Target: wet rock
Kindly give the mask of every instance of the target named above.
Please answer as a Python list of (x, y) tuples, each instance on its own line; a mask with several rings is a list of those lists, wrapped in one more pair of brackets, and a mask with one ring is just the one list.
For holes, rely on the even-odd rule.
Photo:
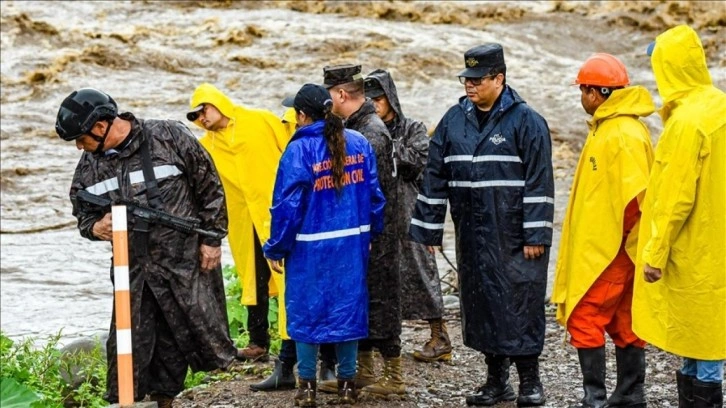
[(459, 307), (459, 299), (457, 296), (451, 295), (447, 295), (443, 297), (444, 308), (449, 309), (458, 309)]

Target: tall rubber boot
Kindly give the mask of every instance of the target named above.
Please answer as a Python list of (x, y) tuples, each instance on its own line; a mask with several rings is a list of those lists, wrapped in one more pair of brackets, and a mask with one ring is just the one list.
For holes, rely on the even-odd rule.
[(644, 393), (645, 369), (645, 352), (643, 348), (632, 346), (628, 346), (624, 348), (616, 347), (617, 379), (616, 388), (608, 399), (607, 407), (621, 407), (642, 408), (646, 408), (646, 401)]
[(569, 407), (571, 408), (604, 408), (606, 403), (605, 372), (605, 347), (603, 347), (584, 349), (578, 349), (578, 355), (583, 377), (584, 398), (578, 403)]
[(491, 406), (503, 401), (512, 401), (517, 398), (509, 381), (509, 372), (510, 362), (508, 358), (501, 356), (486, 355), (485, 360), (487, 367), (487, 377), (486, 384), (478, 388), (475, 394), (466, 396), (466, 404), (469, 406)]
[[(361, 389), (376, 382), (375, 381), (373, 351), (358, 351), (357, 358), (357, 370), (355, 380), (357, 389)], [(318, 390), (327, 393), (337, 393), (338, 389), (337, 379), (320, 383)]]
[(694, 408), (723, 408), (723, 399), (722, 382), (703, 382), (696, 379), (693, 382), (693, 386)]
[(680, 370), (676, 370), (676, 375), (679, 399), (678, 404), (679, 408), (694, 408), (694, 396), (693, 383), (696, 379), (696, 377), (686, 375), (682, 374)]
[(310, 380), (300, 379), (298, 389), (294, 397), (294, 406), (309, 408), (316, 407), (316, 380)]
[(425, 344), (422, 350), (414, 352), (413, 356), (416, 360), (425, 362), (444, 361), (450, 361), (452, 357), (452, 348), (449, 336), (446, 328), (445, 323), (442, 319), (429, 320), (431, 337)]
[(384, 358), (384, 370), (382, 378), (375, 383), (367, 386), (361, 390), (361, 392), (376, 397), (384, 397), (390, 395), (405, 395), (405, 384), (402, 375), (402, 358), (399, 356), (395, 357)]
[(275, 359), (275, 367), (271, 375), (263, 381), (250, 385), (250, 389), (253, 391), (263, 391), (286, 390), (294, 389), (296, 385), (296, 380), (293, 371), (293, 366), (278, 359)]
[(530, 357), (532, 358), (519, 359), (515, 362), (519, 376), (520, 381), (519, 390), (519, 394), (517, 398), (517, 407), (523, 407), (542, 406), (546, 403), (546, 398), (542, 384), (539, 375), (539, 368), (538, 357)]
[(318, 373), (318, 380), (321, 384), (326, 381), (337, 381), (335, 373), (335, 363), (333, 362), (326, 361), (320, 360), (320, 367)]

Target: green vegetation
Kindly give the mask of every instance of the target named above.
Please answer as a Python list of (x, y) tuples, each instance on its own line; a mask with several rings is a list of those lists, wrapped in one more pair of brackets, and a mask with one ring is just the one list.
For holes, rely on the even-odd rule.
[[(101, 352), (100, 344), (94, 349), (83, 353), (62, 355), (57, 347), (61, 336), (61, 332), (51, 337), (43, 347), (36, 347), (32, 338), (15, 343), (0, 332), (0, 407), (22, 407), (27, 408), (76, 406), (77, 407), (104, 407), (108, 405), (102, 398), (106, 380), (106, 364), (105, 357)], [(77, 373), (79, 380), (75, 389), (68, 383), (69, 373)]]
[[(102, 354), (100, 342), (92, 351), (63, 355), (58, 348), (61, 333), (54, 335), (42, 346), (36, 346), (36, 342), (31, 338), (18, 342), (14, 342), (0, 332), (0, 408), (58, 408), (71, 406), (87, 408), (104, 407), (108, 405), (102, 398), (106, 382), (106, 357)], [(249, 341), (249, 336), (246, 330), (247, 310), (241, 303), (241, 290), (236, 269), (227, 265), (223, 270), (227, 303), (227, 310), (231, 336), (237, 347), (245, 347)], [(184, 387), (189, 388), (210, 382), (231, 379), (235, 373), (220, 371), (209, 373), (193, 373), (189, 370)], [(271, 298), (269, 315), (271, 343), (270, 352), (278, 355), (281, 342), (278, 331), (278, 305), (277, 298)], [(71, 377), (68, 373), (75, 373), (79, 379), (73, 386), (69, 382)]]

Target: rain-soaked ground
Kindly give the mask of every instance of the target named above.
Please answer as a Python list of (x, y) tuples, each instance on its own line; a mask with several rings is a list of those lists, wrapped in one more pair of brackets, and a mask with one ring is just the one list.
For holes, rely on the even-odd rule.
[[(661, 30), (678, 23), (691, 23), (704, 38), (715, 83), (724, 90), (726, 82), (724, 31), (726, 8), (722, 2), (443, 2), (156, 2), (55, 2), (3, 1), (0, 5), (1, 16), (0, 203), (0, 260), (2, 331), (12, 337), (53, 334), (62, 328), (67, 340), (106, 329), (111, 308), (111, 287), (108, 277), (110, 244), (85, 241), (77, 233), (67, 194), (79, 153), (72, 144), (60, 142), (52, 128), (59, 102), (76, 87), (94, 86), (112, 95), (123, 110), (129, 110), (141, 117), (183, 119), (192, 90), (201, 82), (212, 82), (241, 104), (282, 114), (280, 100), (307, 82), (321, 82), (323, 65), (352, 62), (362, 64), (365, 74), (379, 67), (390, 70), (397, 84), (404, 112), (432, 127), (464, 91), (454, 75), (462, 68), (464, 50), (490, 40), (502, 43), (505, 49), (509, 83), (547, 119), (552, 131), (556, 184), (556, 242), (578, 153), (586, 128), (577, 88), (569, 86), (583, 60), (596, 51), (609, 52), (619, 56), (628, 67), (632, 83), (645, 85), (658, 99), (645, 48)], [(654, 115), (646, 120), (656, 142), (661, 121)], [(450, 222), (444, 249), (453, 260), (453, 239)], [(438, 260), (443, 273), (450, 268), (443, 259)], [(228, 251), (223, 262), (232, 263)], [(553, 247), (551, 266), (557, 256)]]

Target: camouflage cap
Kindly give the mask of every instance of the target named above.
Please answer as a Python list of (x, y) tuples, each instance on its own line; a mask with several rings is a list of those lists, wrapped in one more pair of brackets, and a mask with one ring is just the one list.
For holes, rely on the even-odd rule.
[(361, 65), (345, 64), (343, 65), (326, 66), (323, 68), (324, 74), (324, 81), (323, 86), (328, 89), (338, 85), (353, 82), (360, 79), (364, 79), (361, 73)]
[(464, 55), (465, 69), (458, 74), (459, 77), (474, 78), (479, 78), (487, 75), (495, 67), (505, 66), (504, 55), (502, 46), (497, 43), (488, 43), (469, 49)]

